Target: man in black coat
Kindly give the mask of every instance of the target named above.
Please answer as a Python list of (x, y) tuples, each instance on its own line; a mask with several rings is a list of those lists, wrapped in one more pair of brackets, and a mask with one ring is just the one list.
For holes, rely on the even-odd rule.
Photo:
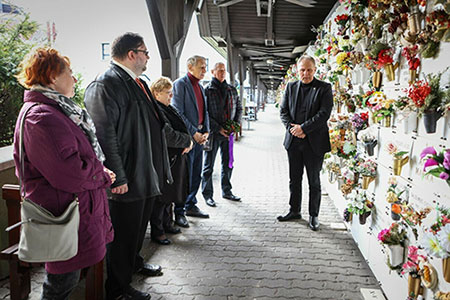
[(300, 81), (288, 83), (280, 107), (280, 113), (281, 119), (286, 128), (284, 146), (287, 151), (289, 164), (290, 210), (287, 215), (278, 217), (278, 221), (287, 221), (301, 218), (302, 180), (304, 166), (306, 169), (309, 186), (309, 227), (315, 231), (320, 227), (318, 218), (321, 199), (320, 173), (325, 153), (331, 150), (328, 127), (327, 122), (330, 116), (333, 104), (333, 98), (331, 85), (314, 77), (316, 69), (314, 58), (304, 55), (298, 60), (297, 65)]
[(163, 129), (163, 123), (157, 106), (146, 84), (137, 77), (144, 72), (149, 58), (147, 49), (142, 37), (134, 33), (126, 33), (113, 41), (112, 48), (112, 63), (109, 69), (87, 87), (85, 95), (85, 104), (96, 126), (98, 139), (106, 157), (105, 165), (118, 176), (112, 187), (109, 199), (110, 216), (115, 232), (114, 241), (107, 246), (106, 260), (107, 264), (106, 299), (150, 299), (150, 295), (136, 290), (130, 286), (133, 273), (137, 272), (149, 276), (161, 275), (161, 267), (145, 263), (140, 253), (155, 199), (155, 197), (160, 196), (164, 181), (172, 182), (166, 144)]
[(240, 197), (233, 195), (232, 190), (232, 186), (230, 181), (233, 168), (229, 166), (229, 137), (230, 133), (224, 128), (227, 121), (230, 120), (240, 123), (242, 114), (242, 105), (236, 90), (236, 88), (226, 82), (226, 71), (224, 63), (218, 62), (211, 71), (213, 75), (212, 80), (205, 90), (211, 130), (210, 141), (210, 149), (204, 152), (204, 161), (202, 173), (202, 193), (207, 205), (214, 207), (216, 204), (213, 198), (213, 190), (212, 175), (216, 156), (219, 149), (221, 153), (221, 163), (222, 167), (221, 178), (222, 196), (226, 199), (234, 201), (240, 201)]

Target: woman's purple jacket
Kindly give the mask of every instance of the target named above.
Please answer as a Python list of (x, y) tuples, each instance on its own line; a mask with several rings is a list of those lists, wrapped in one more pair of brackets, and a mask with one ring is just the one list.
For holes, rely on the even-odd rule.
[(77, 194), (79, 199), (80, 221), (78, 234), (79, 238), (77, 255), (66, 261), (46, 263), (46, 271), (53, 274), (59, 274), (73, 271), (93, 265), (102, 260), (106, 252), (106, 244), (113, 240), (113, 230), (109, 215), (109, 209), (105, 190), (111, 183), (109, 176), (104, 172), (102, 163), (98, 160), (88, 139), (80, 128), (62, 112), (56, 102), (35, 91), (25, 91), (24, 99), (25, 103), (21, 110), (16, 126), (14, 138), (14, 158), (16, 169), (16, 176), (19, 176), (20, 161), (19, 156), (19, 126), (23, 113), (27, 108), (35, 103), (40, 103), (29, 110), (26, 117), (24, 128), (24, 144), (25, 152), (23, 181), (26, 189), (26, 197), (45, 208), (57, 216), (61, 214)]

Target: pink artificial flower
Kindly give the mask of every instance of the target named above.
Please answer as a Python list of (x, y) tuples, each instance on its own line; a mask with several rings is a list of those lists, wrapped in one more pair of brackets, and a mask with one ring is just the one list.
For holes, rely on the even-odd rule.
[(436, 155), (437, 153), (435, 149), (433, 148), (435, 147), (429, 146), (431, 147), (427, 147), (421, 152), (420, 157), (420, 159), (422, 159), (427, 155), (431, 154), (432, 155)]
[(396, 147), (393, 143), (389, 143), (386, 145), (386, 149), (388, 153), (392, 155), (392, 154), (396, 153), (398, 149), (397, 146)]
[(378, 235), (378, 240), (379, 240), (383, 242), (384, 242), (385, 238), (386, 235), (389, 234), (389, 229), (383, 229)]
[(450, 170), (450, 149), (447, 149), (444, 153), (444, 158), (443, 165), (445, 169)]
[(424, 167), (424, 171), (426, 171), (426, 168), (432, 166), (438, 165), (438, 162), (433, 159), (434, 158), (429, 158), (425, 163)]
[(445, 172), (441, 172), (439, 176), (440, 178), (444, 180), (448, 180), (450, 176)]

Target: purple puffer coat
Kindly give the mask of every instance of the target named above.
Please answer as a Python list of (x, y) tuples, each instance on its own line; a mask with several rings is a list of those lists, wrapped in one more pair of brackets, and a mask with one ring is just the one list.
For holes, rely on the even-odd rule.
[(110, 178), (103, 170), (103, 165), (97, 158), (90, 143), (82, 130), (62, 112), (56, 102), (35, 91), (25, 91), (23, 106), (16, 124), (14, 147), (14, 156), (17, 177), (20, 166), (19, 153), (19, 126), (24, 110), (36, 102), (42, 103), (31, 108), (26, 117), (24, 129), (25, 160), (24, 167), (24, 179), (26, 190), (26, 197), (47, 209), (55, 215), (60, 215), (77, 194), (79, 201), (80, 218), (78, 252), (76, 256), (66, 261), (45, 263), (47, 272), (54, 274), (59, 274), (73, 271), (93, 265), (102, 260), (106, 252), (106, 244), (113, 240), (113, 230), (109, 215), (109, 211), (105, 188), (111, 184)]

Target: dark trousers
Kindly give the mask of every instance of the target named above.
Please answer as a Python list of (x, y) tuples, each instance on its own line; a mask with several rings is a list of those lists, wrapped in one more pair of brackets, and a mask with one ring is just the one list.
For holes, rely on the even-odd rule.
[(147, 199), (124, 203), (110, 200), (109, 204), (111, 220), (114, 228), (114, 240), (107, 247), (106, 261), (107, 265), (107, 279), (105, 284), (106, 290), (106, 294), (108, 298), (117, 296), (123, 293), (123, 290), (129, 286), (131, 282), (133, 273), (143, 266), (144, 261), (142, 257), (139, 253), (142, 247), (150, 216), (151, 216), (155, 198), (149, 198)]
[[(197, 204), (196, 195), (200, 186), (201, 180), (202, 162), (203, 158), (202, 153), (203, 155), (203, 146), (195, 143), (193, 148), (188, 154), (189, 182), (189, 193), (186, 199), (185, 210), (189, 210), (190, 209)], [(176, 213), (183, 213), (179, 207), (176, 207)]]
[(64, 300), (69, 299), (69, 296), (72, 291), (78, 284), (80, 277), (80, 269), (75, 271), (61, 274), (53, 274), (47, 273), (43, 284), (43, 288), (41, 300)]
[(156, 238), (161, 236), (165, 234), (165, 229), (173, 226), (172, 221), (173, 217), (172, 210), (172, 203), (166, 203), (162, 201), (155, 201), (150, 221), (151, 225), (151, 236)]
[(320, 207), (321, 197), (320, 170), (321, 170), (324, 157), (321, 155), (319, 156), (313, 153), (311, 146), (307, 140), (299, 140), (298, 138), (294, 138), (288, 150), (289, 171), (290, 183), (289, 181), (290, 195), (290, 211), (294, 213), (300, 213), (301, 209), (302, 193), (302, 180), (304, 167), (306, 167), (306, 171), (308, 179), (309, 189), (309, 216), (318, 216)]
[(215, 159), (217, 155), (218, 150), (220, 149), (222, 170), (221, 171), (221, 179), (222, 195), (230, 195), (231, 193), (232, 186), (230, 181), (233, 169), (229, 167), (229, 142), (228, 138), (222, 136), (214, 135), (213, 140), (212, 147), (210, 151), (204, 151), (204, 161), (202, 175), (202, 193), (205, 198), (211, 198), (213, 195), (213, 189), (212, 174), (214, 169)]

